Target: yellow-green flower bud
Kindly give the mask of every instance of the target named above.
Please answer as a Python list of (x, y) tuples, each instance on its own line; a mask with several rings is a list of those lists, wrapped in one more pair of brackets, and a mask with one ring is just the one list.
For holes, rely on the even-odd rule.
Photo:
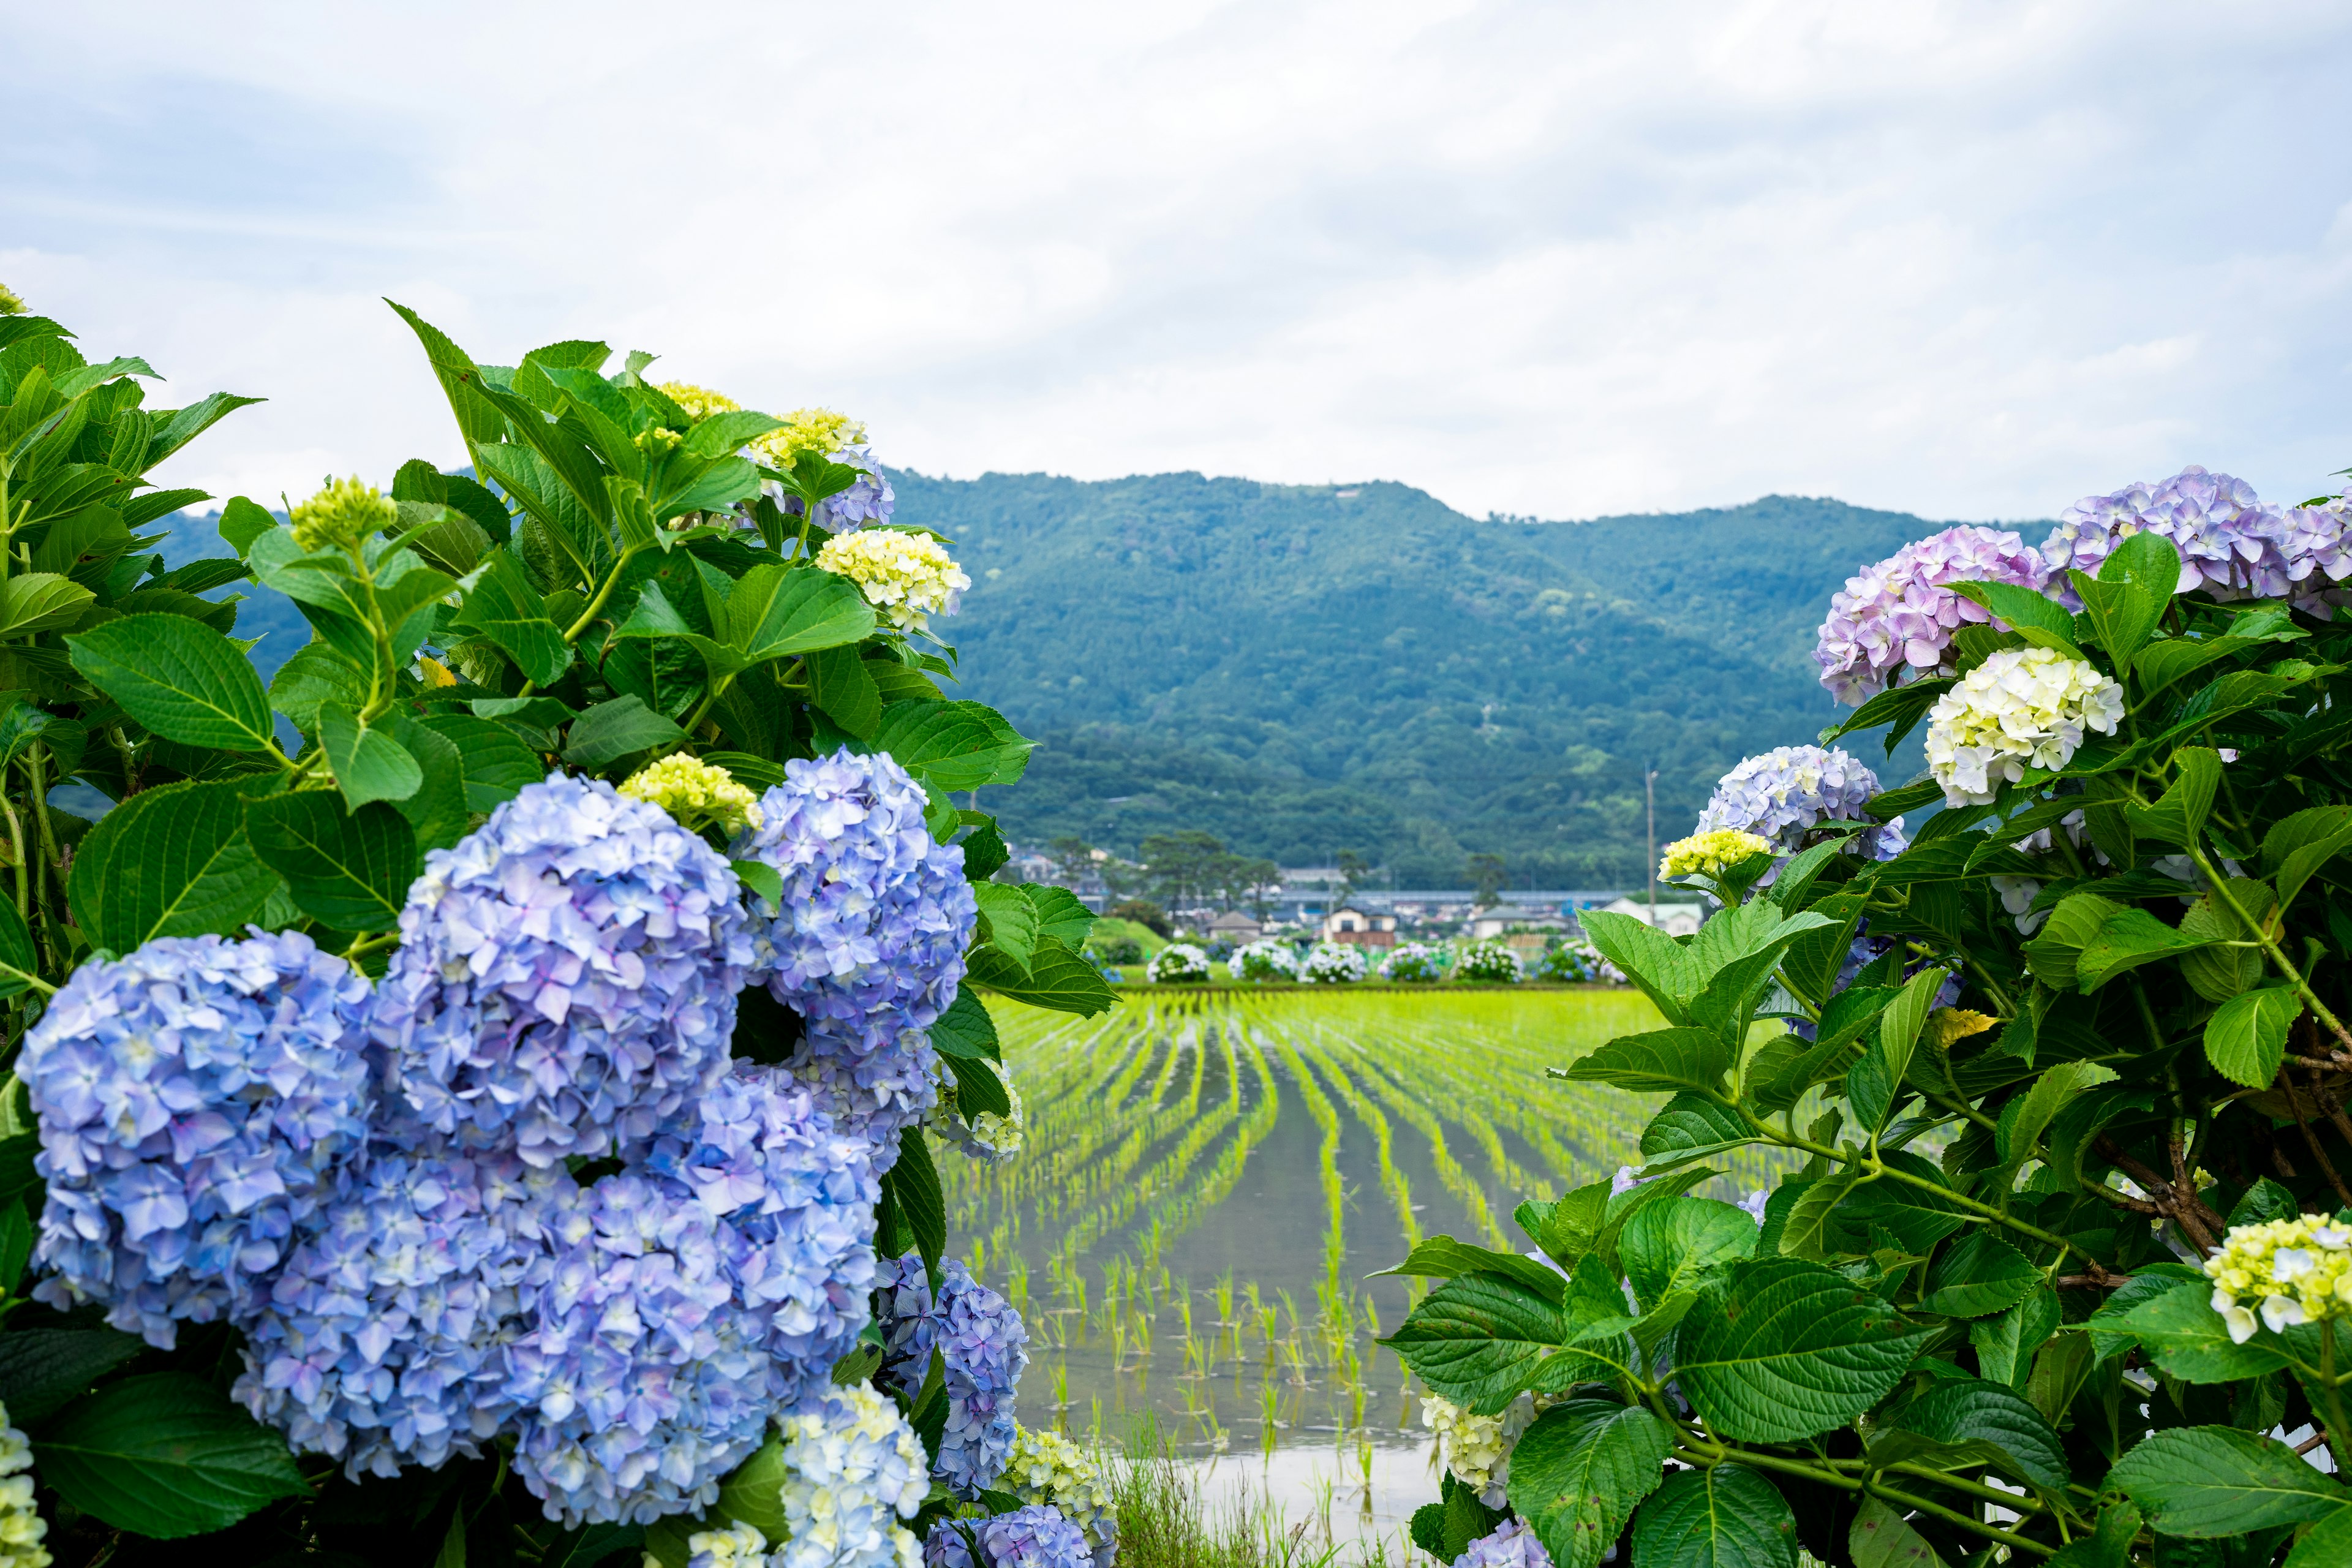
[(291, 510), (290, 521), (295, 542), (305, 552), (352, 548), (379, 531), (395, 527), (400, 520), (396, 504), (355, 477), (342, 479), (329, 479), (320, 490)]
[(1771, 852), (1774, 847), (1769, 839), (1738, 829), (1720, 829), (1696, 835), (1668, 845), (1663, 855), (1659, 875), (1665, 879), (1698, 875), (1719, 876), (1727, 869), (1753, 856)]
[(27, 306), (21, 297), (4, 285), (0, 285), (0, 316), (26, 313)]
[(2274, 1332), (2303, 1323), (2352, 1315), (2352, 1228), (2318, 1216), (2304, 1216), (2232, 1227), (2203, 1268), (2215, 1283), (2210, 1304), (2224, 1320), (2232, 1341), (2243, 1343), (2256, 1332), (2257, 1317)]
[(659, 389), (674, 402), (692, 419), (699, 420), (719, 413), (738, 411), (740, 405), (721, 393), (682, 382), (659, 383)]
[(679, 752), (646, 765), (618, 787), (620, 794), (657, 805), (692, 831), (714, 825), (730, 836), (746, 826), (759, 826), (762, 820), (754, 792), (733, 779), (728, 770)]

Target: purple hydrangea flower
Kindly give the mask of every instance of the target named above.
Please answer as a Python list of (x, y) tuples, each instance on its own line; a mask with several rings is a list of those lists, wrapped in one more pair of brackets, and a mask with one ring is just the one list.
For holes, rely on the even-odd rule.
[(1855, 706), (1891, 685), (1906, 670), (1922, 675), (1950, 673), (1948, 649), (1958, 626), (1988, 621), (1988, 612), (1944, 586), (1951, 582), (2001, 581), (2045, 592), (2050, 580), (2050, 565), (2013, 532), (1960, 525), (1913, 543), (1851, 579), (1833, 598), (1814, 654), (1822, 684), (1842, 702)]
[(362, 1143), (370, 1100), (365, 1055), (366, 979), (298, 932), (232, 942), (215, 936), (156, 939), (122, 959), (88, 962), (73, 973), (27, 1035), (18, 1065), (40, 1127), (36, 1168), (47, 1184), (36, 1260), (54, 1271), (33, 1293), (60, 1310), (90, 1299), (108, 1303), (108, 1321), (169, 1349), (179, 1320), (208, 1321), (246, 1311), (267, 1293), (299, 1229), (314, 1217), (336, 1165)]
[(809, 1410), (782, 1421), (786, 1477), (780, 1500), (790, 1534), (768, 1563), (769, 1568), (911, 1568), (920, 1548), (902, 1522), (918, 1513), (930, 1488), (922, 1444), (896, 1405), (865, 1384), (827, 1389)]
[(1552, 1568), (1553, 1561), (1538, 1537), (1521, 1519), (1514, 1518), (1506, 1521), (1489, 1534), (1471, 1542), (1464, 1553), (1454, 1562), (1453, 1568)]
[(2352, 595), (2342, 585), (2352, 579), (2352, 489), (2346, 496), (2318, 505), (2290, 509), (2284, 513), (2281, 549), (2292, 584), (2291, 603), (2327, 620), (2352, 601)]
[(2192, 466), (2158, 484), (2137, 483), (2112, 494), (2084, 498), (2067, 509), (2041, 551), (2052, 568), (2050, 591), (2072, 610), (2081, 606), (2064, 573), (2070, 569), (2092, 575), (2122, 540), (2144, 530), (2160, 533), (2176, 546), (2182, 561), (2176, 593), (2203, 589), (2216, 598), (2285, 597), (2295, 576), (2286, 552), (2291, 531), (2279, 508), (2263, 506), (2246, 481)]
[(860, 479), (848, 489), (824, 500), (822, 524), (831, 531), (844, 531), (869, 524), (889, 523), (895, 507), (895, 492), (885, 473), (865, 446), (855, 446), (832, 454), (829, 460), (860, 469)]
[(401, 915), (402, 942), (380, 986), (373, 1025), (391, 1113), (385, 1131), (407, 1141), (438, 1137), (469, 1149), (513, 1149), (532, 1164), (637, 1149), (677, 1118), (727, 1070), (736, 1000), (751, 952), (735, 875), (723, 858), (656, 806), (624, 797), (604, 783), (554, 774), (499, 806), (486, 825), (451, 849), (432, 851)]
[(257, 1419), (281, 1429), (293, 1447), (344, 1459), (347, 1474), (391, 1477), (405, 1463), (437, 1467), (454, 1454), (475, 1455), (516, 1413), (506, 1392), (506, 1346), (519, 1334), (525, 1299), (551, 1278), (557, 1230), (578, 1206), (578, 1189), (563, 1168), (533, 1168), (509, 1154), (446, 1157), (383, 1152), (359, 1175), (345, 1175), (335, 1201), (299, 1241), (260, 1310), (239, 1322), (247, 1334), (246, 1370), (232, 1390)]
[[(1697, 833), (1731, 829), (1750, 832), (1773, 840), (1785, 855), (1801, 848), (1807, 833), (1823, 821), (1864, 821), (1863, 805), (1880, 790), (1875, 773), (1842, 750), (1810, 746), (1781, 747), (1743, 761), (1722, 777), (1697, 819)], [(1894, 824), (1864, 830), (1853, 843), (1872, 859), (1885, 859), (1903, 849), (1905, 839), (1898, 818)]]
[(562, 1523), (635, 1521), (709, 1506), (724, 1475), (761, 1444), (771, 1417), (824, 1398), (833, 1365), (865, 1327), (874, 1263), (870, 1241), (878, 1187), (864, 1143), (836, 1132), (808, 1090), (775, 1070), (744, 1065), (703, 1100), (698, 1135), (661, 1141), (646, 1168), (603, 1177), (562, 1217), (551, 1276), (526, 1305), (525, 1330), (510, 1350), (507, 1393), (520, 1409), (516, 1469)]
[[(1034, 1504), (986, 1519), (942, 1520), (933, 1525), (923, 1549), (924, 1568), (1092, 1568), (1092, 1552), (1079, 1529), (1051, 1505)], [(976, 1563), (971, 1547), (976, 1540), (981, 1558)]]
[(863, 1129), (876, 1147), (877, 1167), (886, 1171), (896, 1159), (898, 1134), (936, 1103), (936, 1058), (924, 1033), (954, 1000), (978, 910), (958, 847), (939, 845), (924, 824), (925, 792), (887, 755), (858, 755), (845, 749), (830, 758), (786, 763), (786, 782), (769, 790), (761, 802), (761, 825), (740, 835), (730, 853), (774, 866), (785, 885), (782, 908), (772, 918), (754, 915), (752, 974), (808, 1023), (792, 1068), (795, 1075), (824, 1089), (838, 1124)]
[(993, 1485), (1002, 1475), (1015, 1443), (1014, 1394), (1026, 1362), (1026, 1331), (1018, 1313), (999, 1295), (978, 1283), (960, 1260), (942, 1261), (943, 1286), (934, 1302), (919, 1256), (912, 1254), (877, 1269), (877, 1287), (891, 1291), (887, 1317), (887, 1348), (882, 1373), (910, 1397), (919, 1391), (935, 1348), (940, 1354), (949, 1410), (933, 1471), (935, 1477), (968, 1499)]

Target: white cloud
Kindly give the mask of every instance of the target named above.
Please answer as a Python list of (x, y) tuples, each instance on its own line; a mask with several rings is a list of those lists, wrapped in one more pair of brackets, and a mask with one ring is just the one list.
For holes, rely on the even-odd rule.
[(408, 456), (459, 457), (423, 358), (378, 296), (404, 300), (488, 361), (574, 334), (662, 351), (665, 369), (771, 407), (827, 401), (867, 418), (885, 458), (936, 473), (1045, 468), (1089, 478), (1187, 467), (1284, 481), (1401, 478), (1462, 507), (1558, 516), (1719, 503), (1782, 489), (1954, 516), (2046, 516), (2075, 496), (2201, 460), (2294, 498), (2352, 459), (2352, 19), (2336, 5), (1381, 5), (1276, 0), (1258, 5), (788, 5), (16, 8), (12, 79), (32, 85), (0, 177), (0, 276), (105, 352), (143, 352), (182, 388), (268, 393), (191, 451), (176, 480), (265, 494), (306, 489), (326, 467), (383, 474)]

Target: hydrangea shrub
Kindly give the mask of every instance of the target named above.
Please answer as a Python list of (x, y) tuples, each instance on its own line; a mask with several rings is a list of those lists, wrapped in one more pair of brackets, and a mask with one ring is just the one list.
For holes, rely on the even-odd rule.
[(1349, 984), (1362, 980), (1368, 972), (1369, 964), (1362, 949), (1350, 944), (1321, 942), (1311, 947), (1299, 967), (1299, 980), (1308, 984)]
[[(0, 878), (0, 984), (10, 1074), (0, 1085), (1, 1382), (0, 1560), (79, 1563), (185, 1539), (191, 1559), (562, 1562), (622, 1551), (669, 1567), (914, 1568), (934, 1518), (992, 1512), (981, 1490), (1011, 1453), (1020, 1320), (947, 1258), (934, 1149), (1003, 1158), (1021, 1123), (984, 995), (1093, 1014), (1113, 999), (1082, 953), (1091, 919), (1064, 889), (992, 882), (1007, 854), (992, 820), (953, 797), (1018, 783), (1030, 746), (996, 711), (947, 691), (953, 667), (933, 629), (970, 584), (939, 540), (893, 521), (894, 492), (856, 422), (823, 409), (771, 417), (578, 340), (486, 366), (404, 309), (456, 416), (468, 467), (335, 479), (280, 517), (239, 496), (221, 507), (217, 555), (166, 571), (151, 524), (208, 498), (146, 477), (246, 397), (150, 408), (142, 360), (88, 365), (68, 332), (0, 291), (1, 605), (10, 618), (0, 765), (16, 875)], [(928, 1341), (959, 1366), (955, 1394), (890, 1378), (879, 1354), (907, 1277), (947, 1281)], [(284, 591), (315, 634), (266, 687), (235, 639), (234, 584)], [(50, 798), (65, 784), (107, 808), (79, 816)], [(931, 1500), (933, 1473), (960, 1477), (972, 1500)]]
[(1227, 961), (1228, 972), (1234, 980), (1258, 983), (1294, 981), (1299, 978), (1299, 962), (1290, 944), (1272, 939), (1262, 939), (1244, 944), (1236, 950)]
[(1192, 943), (1171, 942), (1152, 955), (1146, 968), (1147, 978), (1153, 984), (1193, 984), (1208, 983), (1211, 979), (1209, 956), (1202, 949)]
[[(1820, 655), (1825, 680), (1860, 710), (1818, 740), (1740, 763), (1663, 868), (1716, 900), (1697, 936), (1679, 942), (1625, 914), (1583, 914), (1591, 943), (1656, 1005), (1659, 1027), (1607, 1041), (1555, 1073), (1647, 1097), (1653, 1118), (1617, 1178), (1519, 1205), (1526, 1255), (1432, 1237), (1401, 1269), (1436, 1282), (1387, 1342), (1428, 1387), (1448, 1467), (1412, 1535), (1447, 1563), (1739, 1564), (2043, 1562), (2075, 1568), (2211, 1561), (2306, 1568), (2352, 1562), (2352, 1495), (2338, 1473), (2352, 1438), (2352, 785), (2340, 708), (2352, 631), (2337, 616), (2346, 497), (2270, 508), (2242, 481), (2197, 470), (2077, 504), (2039, 551), (1988, 531), (1952, 530), (1858, 574), (1834, 602)], [(1874, 730), (1894, 743), (1926, 721), (1929, 773), (1885, 789), (1832, 745)], [(1736, 1150), (1775, 1154), (1789, 1174), (1738, 1205), (1696, 1194)], [(1889, 837), (1901, 814), (1937, 807), (1914, 837)]]

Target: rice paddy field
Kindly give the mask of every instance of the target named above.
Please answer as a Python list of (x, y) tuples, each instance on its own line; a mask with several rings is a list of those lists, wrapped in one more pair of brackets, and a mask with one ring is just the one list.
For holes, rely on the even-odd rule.
[[(1148, 1415), (1181, 1453), (1243, 1455), (1315, 1446), (1361, 1467), (1368, 1507), (1377, 1448), (1420, 1438), (1419, 1405), (1400, 1363), (1372, 1341), (1402, 1319), (1421, 1282), (1367, 1277), (1401, 1260), (1416, 1238), (1437, 1234), (1524, 1251), (1511, 1211), (1523, 1195), (1549, 1196), (1638, 1163), (1638, 1135), (1656, 1100), (1544, 1076), (1612, 1036), (1661, 1026), (1647, 1000), (1628, 990), (1130, 993), (1112, 1014), (1087, 1021), (993, 1003), (1006, 1064), (1026, 1103), (1027, 1141), (1020, 1156), (999, 1167), (951, 1160), (941, 1166), (954, 1250), (1022, 1310), (1033, 1334), (1019, 1408), (1024, 1424), (1115, 1436)], [(1735, 1197), (1767, 1183), (1768, 1168), (1729, 1163), (1713, 1194)]]

